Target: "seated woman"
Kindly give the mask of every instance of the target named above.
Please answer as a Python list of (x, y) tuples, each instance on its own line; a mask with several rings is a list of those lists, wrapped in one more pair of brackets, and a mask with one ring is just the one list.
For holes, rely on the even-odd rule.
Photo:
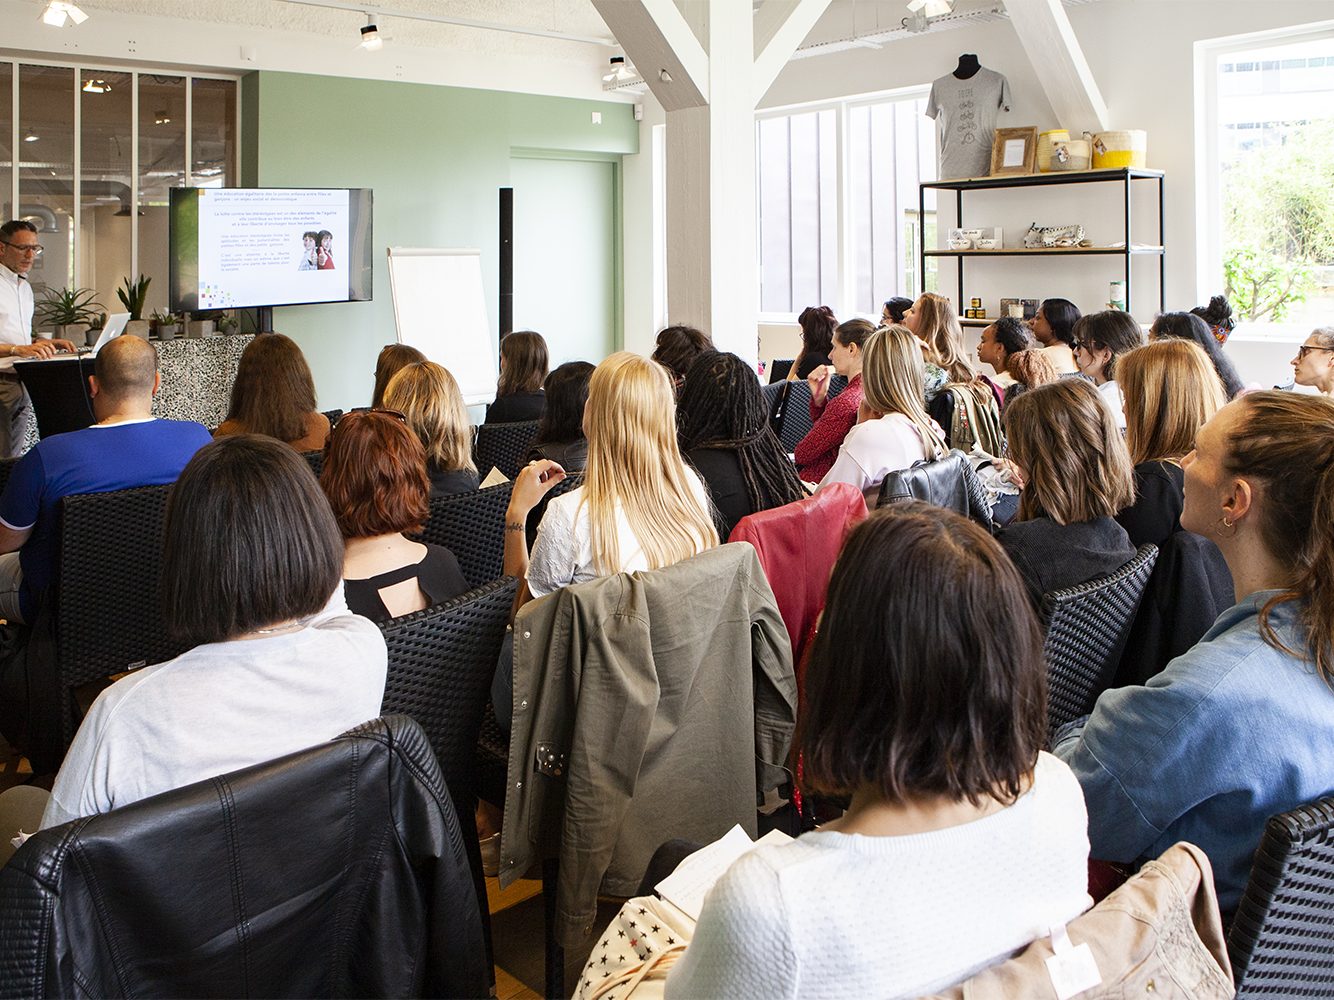
[(1248, 394), (1220, 409), (1198, 433), (1195, 450), (1185, 457), (1185, 503), (1180, 525), (1217, 543), (1231, 572), (1238, 604), (1224, 612), (1196, 646), (1172, 661), (1149, 685), (1106, 690), (1089, 717), (1059, 734), (1054, 751), (1075, 771), (1087, 799), (1092, 855), (1101, 860), (1132, 863), (1185, 839), (1203, 848), (1211, 861), (1220, 907), (1226, 917), (1238, 906), (1267, 818), (1329, 793), (1334, 786), (1334, 601), (1334, 401), (1300, 394), (1268, 391)]
[(681, 325), (665, 327), (657, 336), (655, 349), (650, 359), (666, 367), (678, 392), (690, 366), (699, 355), (714, 350), (713, 342), (708, 335), (692, 327)]
[(1000, 425), (1000, 410), (1003, 394), (999, 387), (976, 372), (968, 358), (961, 326), (949, 300), (934, 293), (924, 293), (907, 315), (906, 324), (922, 342), (926, 357), (925, 396), (928, 411), (942, 428), (947, 446), (967, 452), (977, 449), (986, 454), (999, 457), (1004, 449)]
[(454, 556), (448, 549), (407, 539), (403, 533), (420, 531), (429, 514), (428, 489), (424, 452), (416, 436), (398, 415), (383, 411), (353, 411), (340, 420), (331, 437), (320, 480), (345, 543), (343, 566), (347, 606), (355, 613), (380, 623), (448, 600), (470, 589)]
[(1046, 352), (1042, 350), (1029, 348), (1009, 356), (1006, 367), (1013, 383), (1005, 389), (1003, 405), (1007, 407), (1013, 399), (1029, 390), (1055, 381), (1060, 377)]
[(533, 421), (541, 418), (545, 404), (542, 386), (548, 372), (548, 349), (544, 338), (538, 333), (530, 331), (516, 331), (503, 336), (500, 343), (500, 373), (495, 401), (487, 406), (484, 423), (507, 423)]
[(806, 307), (798, 317), (802, 344), (788, 376), (789, 379), (805, 379), (816, 367), (829, 365), (834, 331), (837, 325), (835, 314), (827, 305)]
[(1184, 311), (1160, 314), (1150, 327), (1149, 340), (1159, 340), (1173, 338), (1191, 341), (1201, 347), (1209, 357), (1224, 387), (1227, 399), (1235, 398), (1245, 387), (1233, 364), (1224, 351), (1220, 342), (1215, 338), (1206, 322), (1199, 316)]
[(628, 352), (618, 352), (600, 363), (592, 373), (583, 423), (589, 447), (582, 485), (550, 501), (529, 560), (523, 529), (525, 519), (549, 489), (566, 476), (562, 467), (548, 459), (529, 463), (516, 478), (506, 517), (504, 573), (527, 580), (519, 599), (544, 596), (571, 584), (626, 571), (662, 568), (718, 545), (707, 492), (697, 474), (684, 463), (677, 444), (676, 409), (670, 379), (663, 366)]
[(690, 945), (668, 975), (667, 998), (909, 997), (942, 990), (1011, 955), (1088, 907), (1086, 816), (1078, 784), (1066, 766), (1044, 751), (1047, 694), (1041, 635), (1015, 568), (983, 529), (955, 513), (912, 502), (874, 513), (851, 532), (832, 574), (826, 608), (805, 675), (805, 711), (799, 739), (809, 789), (852, 799), (843, 816), (786, 844), (760, 847), (735, 862), (708, 893)]
[(1075, 374), (1079, 370), (1073, 354), (1075, 339), (1074, 326), (1081, 316), (1079, 309), (1069, 300), (1062, 298), (1049, 298), (1042, 302), (1029, 324), (1042, 349), (1049, 357), (1059, 375)]
[(1290, 363), (1294, 369), (1294, 384), (1313, 387), (1324, 396), (1334, 398), (1334, 327), (1320, 327), (1313, 330)]
[(998, 535), (998, 540), (1016, 564), (1027, 585), (1034, 607), (1039, 605), (1043, 594), (1114, 573), (1137, 552), (1114, 515), (1133, 501), (1133, 475), (1129, 455), (1111, 413), (1091, 384), (1081, 379), (1061, 379), (1017, 397), (1006, 410), (1005, 424), (1009, 446), (1008, 457), (1022, 486), (1016, 519)]
[(905, 314), (903, 325), (918, 338), (925, 361), (924, 374), (924, 399), (929, 405), (945, 385), (952, 382), (966, 384), (973, 381), (976, 374), (967, 358), (963, 342), (962, 329), (949, 299), (934, 293), (923, 293)]
[(978, 361), (991, 365), (997, 376), (993, 383), (1000, 386), (1004, 393), (1017, 381), (1008, 370), (1009, 361), (1014, 355), (1037, 346), (1030, 332), (1020, 320), (1010, 317), (1001, 317), (983, 330), (977, 350)]
[(171, 634), (194, 647), (174, 659), (132, 672), (101, 693), (84, 719), (58, 775), (40, 823), (42, 829), (110, 809), (318, 744), (379, 715), (386, 677), (386, 646), (378, 628), (347, 610), (341, 594), (342, 547), (334, 517), (307, 464), (288, 447), (267, 437), (237, 434), (202, 448), (181, 473), (168, 505), (162, 561), (163, 619)]
[(1181, 527), (1179, 521), (1184, 501), (1182, 460), (1193, 448), (1197, 432), (1225, 403), (1223, 388), (1207, 356), (1196, 344), (1184, 340), (1170, 339), (1150, 343), (1128, 353), (1117, 361), (1118, 380), (1124, 393), (1126, 422), (1125, 440), (1134, 466), (1135, 501), (1115, 515), (1134, 545), (1161, 544)]
[(474, 491), (479, 487), (478, 473), (472, 455), (472, 430), (461, 392), (452, 374), (442, 366), (428, 360), (406, 365), (392, 377), (383, 397), (385, 407), (403, 414), (409, 427), (418, 437), (424, 449), (431, 498)]
[(847, 482), (860, 488), (873, 508), (882, 481), (889, 472), (908, 468), (918, 461), (942, 457), (948, 449), (939, 426), (928, 416), (922, 402), (923, 360), (919, 342), (906, 327), (894, 326), (878, 329), (866, 342), (863, 366), (863, 400), (858, 424), (849, 431), (830, 470), (818, 484), (822, 487), (834, 482)]
[[(867, 320), (853, 319), (836, 327), (830, 354), (831, 366), (814, 369), (807, 379), (811, 392), (810, 413), (813, 424), (812, 428), (795, 447), (794, 456), (799, 475), (804, 481), (818, 483), (829, 470), (845, 437), (857, 421), (858, 410), (863, 399), (862, 380), (863, 348), (866, 340), (875, 330)], [(845, 389), (832, 400), (828, 399), (831, 369), (848, 379)]]
[(1235, 321), (1230, 303), (1224, 295), (1216, 295), (1211, 297), (1207, 306), (1198, 306), (1190, 310), (1192, 314), (1201, 317), (1209, 327), (1216, 341), (1221, 345), (1225, 344), (1235, 327)]
[(215, 430), (215, 438), (244, 433), (261, 434), (281, 440), (300, 453), (322, 449), (329, 435), (331, 421), (317, 410), (313, 378), (300, 347), (285, 335), (274, 333), (255, 337), (241, 353), (226, 420)]
[(545, 459), (557, 462), (567, 474), (582, 472), (586, 463), (588, 446), (583, 429), (583, 416), (588, 397), (589, 382), (595, 366), (587, 362), (578, 361), (562, 364), (548, 376), (544, 385), (546, 407), (538, 429), (536, 441), (527, 456), (529, 460)]
[(767, 412), (753, 368), (734, 354), (716, 352), (699, 356), (691, 366), (680, 395), (678, 418), (681, 450), (702, 477), (710, 493), (720, 538), (726, 539), (740, 518), (803, 498), (806, 494), (794, 467), (769, 425)]
[(1080, 372), (1091, 380), (1111, 410), (1119, 429), (1125, 431), (1126, 419), (1121, 390), (1116, 380), (1117, 358), (1144, 344), (1144, 338), (1140, 325), (1129, 313), (1117, 310), (1107, 310), (1082, 316), (1075, 324), (1074, 331), (1076, 339), (1075, 356)]
[(903, 325), (907, 311), (912, 308), (913, 300), (902, 296), (897, 296), (885, 301), (883, 305), (880, 326), (895, 325)]
[(404, 367), (410, 364), (427, 361), (426, 357), (420, 350), (404, 344), (389, 344), (382, 349), (377, 360), (371, 408), (380, 408), (384, 406), (384, 394), (391, 378)]

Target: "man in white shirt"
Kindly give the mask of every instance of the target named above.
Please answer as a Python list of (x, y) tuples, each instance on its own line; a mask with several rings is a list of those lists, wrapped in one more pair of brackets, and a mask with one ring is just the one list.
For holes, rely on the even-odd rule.
[(73, 342), (57, 339), (32, 341), (34, 297), (26, 276), (42, 251), (36, 226), (24, 220), (12, 220), (0, 225), (0, 364), (0, 457), (16, 457), (22, 453), (33, 418), (30, 402), (13, 369), (13, 359), (27, 357), (50, 358), (59, 350), (74, 350)]

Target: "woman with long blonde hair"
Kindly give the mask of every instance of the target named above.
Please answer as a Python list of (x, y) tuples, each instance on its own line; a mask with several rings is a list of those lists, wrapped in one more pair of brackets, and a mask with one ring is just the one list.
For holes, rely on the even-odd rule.
[(1160, 545), (1177, 529), (1184, 504), (1182, 459), (1193, 449), (1198, 430), (1226, 403), (1225, 388), (1206, 352), (1193, 342), (1174, 338), (1151, 342), (1124, 355), (1116, 361), (1117, 380), (1123, 393), (1126, 424), (1125, 440), (1134, 466), (1135, 500), (1115, 516), (1136, 546), (1148, 543)]
[(471, 428), (461, 392), (452, 373), (430, 360), (408, 364), (392, 376), (384, 392), (384, 406), (403, 414), (409, 427), (419, 438), (424, 448), (431, 498), (476, 490), (480, 484), (471, 449)]
[(882, 481), (889, 472), (906, 469), (919, 460), (939, 458), (948, 450), (941, 429), (925, 411), (922, 392), (924, 361), (915, 335), (907, 327), (898, 325), (878, 329), (864, 344), (862, 372), (863, 400), (858, 424), (847, 433), (836, 459), (820, 486), (835, 482), (851, 483), (862, 490), (873, 501)]
[(674, 393), (670, 376), (661, 365), (626, 351), (609, 356), (593, 372), (583, 419), (588, 448), (583, 485), (549, 502), (529, 559), (523, 531), (528, 513), (550, 488), (566, 476), (561, 466), (549, 460), (532, 461), (517, 476), (506, 516), (505, 573), (526, 579), (528, 594), (538, 598), (571, 584), (621, 572), (666, 567), (719, 544), (706, 491), (698, 476), (684, 464), (678, 446)]
[[(961, 327), (953, 306), (948, 299), (935, 293), (923, 293), (905, 314), (903, 326), (915, 334), (922, 343), (926, 361), (945, 373), (946, 382), (969, 384), (976, 378), (977, 373), (968, 358)], [(928, 386), (928, 399), (934, 395)]]

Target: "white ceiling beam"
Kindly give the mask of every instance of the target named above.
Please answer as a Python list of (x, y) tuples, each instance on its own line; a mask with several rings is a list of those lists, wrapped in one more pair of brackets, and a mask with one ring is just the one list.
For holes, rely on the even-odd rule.
[[(668, 112), (707, 105), (709, 89), (709, 63), (707, 54), (679, 9), (671, 0), (593, 0), (593, 5), (624, 49), (626, 55), (662, 105)], [(671, 80), (661, 78), (664, 70)]]
[[(1107, 108), (1060, 0), (1006, 0), (1005, 6), (1018, 37), (1061, 125), (1071, 130), (1106, 130), (1109, 126)], [(1145, 30), (1153, 30), (1146, 21)]]
[(758, 104), (790, 58), (830, 5), (831, 0), (765, 0), (754, 16), (754, 69), (752, 78), (754, 104)]

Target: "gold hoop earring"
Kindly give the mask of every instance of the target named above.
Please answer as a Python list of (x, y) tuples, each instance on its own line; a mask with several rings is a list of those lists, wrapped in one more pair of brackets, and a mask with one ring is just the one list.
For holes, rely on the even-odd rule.
[(1234, 523), (1230, 521), (1227, 517), (1222, 517), (1221, 521), (1224, 527), (1230, 529), (1234, 528)]

